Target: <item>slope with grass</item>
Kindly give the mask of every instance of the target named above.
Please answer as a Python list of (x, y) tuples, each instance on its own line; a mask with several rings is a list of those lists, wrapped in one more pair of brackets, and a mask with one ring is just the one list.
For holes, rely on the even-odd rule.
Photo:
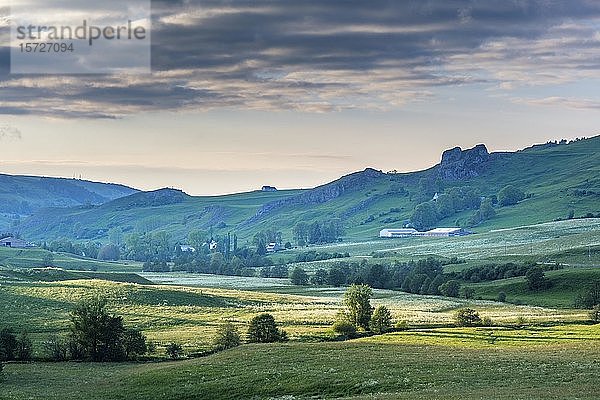
[[(0, 215), (28, 215), (44, 207), (64, 207), (89, 204), (100, 204), (138, 192), (135, 189), (122, 185), (93, 182), (84, 180), (29, 176), (17, 176), (0, 174)], [(0, 230), (7, 228), (0, 226)]]
[(523, 304), (536, 305), (546, 307), (555, 307), (566, 308), (575, 306), (575, 297), (583, 292), (595, 282), (600, 282), (600, 269), (596, 268), (568, 268), (563, 270), (553, 271), (549, 271), (545, 273), (549, 288), (541, 290), (533, 291), (528, 289), (526, 281), (524, 277), (505, 279), (490, 282), (468, 285), (473, 288), (476, 297), (493, 300), (497, 299), (500, 292), (506, 293), (506, 301), (519, 304)]
[[(266, 312), (273, 314), (294, 341), (328, 340), (332, 338), (331, 326), (341, 308), (341, 301), (345, 288), (296, 288), (288, 294), (259, 291), (193, 287), (131, 284), (96, 279), (46, 282), (8, 280), (0, 281), (0, 307), (4, 320), (19, 331), (24, 330), (30, 333), (36, 342), (40, 343), (53, 334), (67, 334), (69, 314), (79, 300), (95, 297), (106, 298), (110, 310), (124, 317), (126, 325), (140, 329), (161, 348), (172, 341), (182, 344), (188, 353), (207, 350), (218, 327), (225, 320), (231, 321), (243, 332), (252, 317), (259, 313)], [(470, 306), (499, 323), (507, 324), (515, 323), (520, 316), (531, 322), (570, 322), (586, 320), (587, 314), (578, 310), (559, 310), (482, 301), (416, 295), (384, 290), (375, 290), (373, 305), (381, 304), (391, 309), (395, 321), (406, 321), (412, 325), (452, 324), (454, 311), (461, 307)], [(39, 346), (36, 351), (36, 356), (42, 356)], [(89, 277), (102, 278), (98, 275)]]
[[(577, 217), (590, 213), (600, 214), (600, 136), (567, 144), (535, 146), (518, 152), (485, 154), (481, 147), (463, 152), (457, 149), (445, 153), (442, 163), (424, 171), (399, 174), (388, 174), (369, 169), (343, 177), (338, 180), (311, 190), (267, 193), (257, 192), (215, 197), (191, 197), (175, 191), (163, 190), (164, 197), (149, 193), (138, 194), (97, 207), (42, 211), (22, 223), (20, 228), (26, 236), (41, 240), (51, 237), (66, 237), (76, 239), (105, 239), (110, 227), (121, 227), (125, 232), (165, 230), (171, 232), (174, 240), (183, 240), (192, 228), (213, 229), (216, 235), (234, 231), (243, 239), (249, 238), (257, 231), (272, 228), (282, 231), (286, 240), (291, 240), (291, 230), (296, 223), (341, 218), (346, 228), (346, 240), (363, 240), (376, 237), (379, 230), (385, 226), (399, 226), (408, 221), (416, 205), (422, 201), (431, 199), (431, 194), (419, 185), (423, 180), (439, 187), (435, 190), (470, 187), (475, 189), (483, 196), (494, 196), (506, 185), (512, 184), (529, 194), (529, 198), (516, 205), (497, 208), (495, 217), (477, 226), (475, 230), (481, 232), (502, 228), (541, 223), (567, 217), (571, 211)], [(464, 211), (440, 221), (439, 226), (464, 225), (474, 212)]]
[(1, 397), (5, 399), (231, 399), (303, 398), (440, 399), (524, 399), (597, 399), (600, 395), (600, 337), (596, 328), (588, 325), (526, 330), (510, 330), (459, 328), (397, 333), (342, 343), (298, 343), (263, 345), (246, 345), (201, 359), (157, 364), (121, 364), (115, 365), (80, 363), (42, 364), (11, 364), (7, 366)]
[(48, 263), (47, 259), (50, 255), (52, 258), (51, 265), (69, 270), (127, 272), (136, 272), (141, 271), (141, 263), (130, 261), (121, 261), (117, 262), (109, 261), (103, 261), (89, 258), (68, 253), (52, 253), (41, 248), (14, 249), (12, 248), (0, 247), (0, 267), (7, 269), (33, 268), (46, 267)]
[(157, 191), (139, 193), (98, 206), (89, 206), (74, 208), (55, 208), (42, 210), (22, 223), (19, 228), (25, 236), (34, 240), (47, 240), (51, 238), (65, 237), (80, 240), (89, 240), (106, 239), (110, 228), (117, 228), (126, 233), (137, 232), (142, 233), (163, 230), (169, 231), (174, 239), (184, 241), (190, 231), (201, 229), (207, 230), (212, 227), (217, 232), (228, 232), (247, 219), (263, 204), (276, 199), (288, 197), (299, 191), (256, 192), (210, 197), (193, 197), (175, 189), (162, 189)]

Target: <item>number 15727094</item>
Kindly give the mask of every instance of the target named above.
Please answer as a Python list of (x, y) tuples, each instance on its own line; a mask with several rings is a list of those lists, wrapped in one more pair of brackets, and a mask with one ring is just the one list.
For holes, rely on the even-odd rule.
[(31, 43), (20, 43), (19, 45), (21, 53), (62, 53), (73, 52), (75, 51), (73, 43), (50, 43), (42, 42), (40, 43), (36, 42)]

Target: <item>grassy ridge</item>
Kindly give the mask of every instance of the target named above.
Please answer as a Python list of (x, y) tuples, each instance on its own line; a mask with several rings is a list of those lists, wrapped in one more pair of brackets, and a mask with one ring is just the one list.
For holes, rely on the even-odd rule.
[[(594, 399), (600, 397), (599, 331), (593, 327), (569, 326), (565, 327), (501, 332), (469, 328), (431, 330), (428, 334), (415, 337), (413, 332), (397, 333), (345, 343), (296, 343), (273, 345), (247, 345), (202, 359), (158, 364), (122, 364), (116, 365), (77, 363), (20, 365), (8, 364), (1, 398), (6, 399), (132, 399), (226, 399), (307, 398), (314, 396), (319, 398), (438, 399), (478, 399), (483, 398), (506, 399)], [(494, 335), (502, 337), (492, 343), (489, 338)]]
[[(75, 270), (102, 271), (136, 272), (141, 270), (141, 263), (130, 261), (123, 261), (117, 262), (97, 260), (65, 253), (52, 253), (53, 259), (52, 264), (63, 269)], [(50, 253), (40, 248), (16, 249), (0, 247), (0, 267), (15, 269), (22, 268), (37, 268), (45, 266), (44, 258)]]
[[(215, 235), (235, 231), (242, 240), (250, 239), (256, 231), (272, 228), (282, 231), (286, 240), (291, 240), (291, 229), (296, 223), (340, 217), (347, 227), (347, 240), (363, 240), (376, 237), (379, 230), (385, 226), (399, 226), (409, 219), (416, 205), (432, 196), (422, 194), (418, 183), (421, 178), (433, 176), (438, 171), (435, 167), (429, 170), (403, 174), (386, 174), (358, 173), (331, 183), (324, 188), (305, 191), (255, 192), (213, 197), (185, 197), (173, 203), (160, 206), (135, 201), (130, 204), (132, 198), (119, 199), (100, 206), (44, 210), (24, 221), (20, 227), (22, 232), (32, 239), (43, 240), (56, 237), (65, 237), (83, 240), (94, 239), (106, 239), (108, 230), (113, 227), (121, 227), (125, 232), (167, 230), (175, 240), (184, 240), (192, 229), (213, 227)], [(476, 178), (445, 182), (446, 188), (469, 186), (475, 188), (484, 196), (496, 195), (504, 185), (513, 184), (530, 194), (530, 198), (515, 206), (498, 208), (496, 216), (476, 228), (481, 231), (547, 222), (560, 218), (566, 218), (571, 209), (578, 216), (600, 213), (600, 179), (600, 136), (566, 145), (556, 146), (537, 146), (514, 153), (493, 154), (484, 170)], [(260, 216), (248, 222), (264, 205), (272, 202), (311, 193), (316, 196), (262, 211)], [(439, 226), (453, 226), (466, 222), (474, 212), (472, 210), (453, 215), (439, 222)], [(150, 195), (141, 193), (131, 196), (136, 199)], [(405, 191), (395, 190), (401, 186)]]
[(499, 292), (504, 291), (507, 296), (507, 301), (512, 302), (549, 307), (561, 307), (566, 308), (574, 306), (575, 297), (594, 282), (600, 282), (600, 269), (579, 268), (545, 272), (550, 287), (541, 291), (529, 291), (524, 277), (506, 279), (490, 282), (468, 285), (475, 290), (475, 296), (493, 300), (497, 299)]

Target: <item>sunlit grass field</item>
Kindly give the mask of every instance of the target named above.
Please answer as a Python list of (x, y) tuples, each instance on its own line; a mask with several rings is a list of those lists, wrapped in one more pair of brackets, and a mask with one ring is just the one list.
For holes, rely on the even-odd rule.
[[(78, 280), (57, 282), (5, 282), (0, 288), (0, 308), (3, 324), (29, 332), (38, 344), (53, 334), (67, 334), (69, 324), (69, 313), (77, 302), (82, 299), (98, 296), (107, 299), (111, 311), (124, 316), (127, 325), (140, 329), (161, 348), (164, 344), (174, 341), (182, 344), (188, 352), (207, 350), (219, 325), (225, 321), (233, 321), (243, 334), (249, 320), (258, 313), (271, 312), (293, 340), (324, 340), (332, 337), (331, 326), (341, 308), (341, 300), (344, 289), (328, 288), (298, 288), (306, 291), (303, 295), (271, 293), (226, 289), (128, 284), (95, 280)], [(507, 304), (488, 301), (479, 301), (415, 295), (392, 291), (375, 290), (373, 305), (384, 304), (391, 310), (395, 321), (405, 321), (411, 326), (452, 324), (454, 311), (461, 307), (468, 306), (476, 308), (482, 316), (487, 316), (499, 324), (515, 324), (519, 319), (534, 323), (582, 321), (587, 318), (586, 313), (579, 310), (557, 309)]]
[(336, 398), (359, 399), (595, 399), (600, 396), (600, 329), (596, 326), (566, 326), (554, 328), (504, 329), (490, 328), (445, 328), (400, 332), (346, 342), (246, 345), (203, 358), (176, 362), (141, 364), (38, 363), (32, 364), (11, 364), (7, 366), (0, 399), (239, 399), (273, 399)]

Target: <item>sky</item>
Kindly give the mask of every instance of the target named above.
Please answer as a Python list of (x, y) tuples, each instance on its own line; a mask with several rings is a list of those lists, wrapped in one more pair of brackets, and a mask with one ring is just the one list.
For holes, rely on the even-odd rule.
[[(467, 148), (483, 142), (490, 151), (516, 150), (550, 140), (600, 135), (600, 2), (592, 0), (412, 1), (350, 0), (152, 1), (151, 34), (151, 74), (117, 73), (109, 75), (22, 75), (10, 73), (10, 15), (6, 0), (0, 0), (0, 173), (61, 176), (120, 183), (147, 190), (173, 186), (196, 196), (253, 190), (269, 184), (281, 188), (309, 188), (368, 167), (384, 170), (413, 171), (437, 164), (444, 149), (459, 146)], [(34, 10), (49, 0), (28, 0)]]

